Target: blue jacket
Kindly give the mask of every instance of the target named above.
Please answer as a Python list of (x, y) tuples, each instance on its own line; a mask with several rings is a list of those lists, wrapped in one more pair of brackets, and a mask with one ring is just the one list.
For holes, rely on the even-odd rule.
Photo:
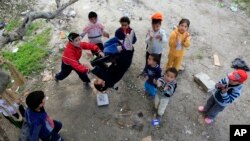
[(148, 65), (146, 65), (146, 67), (144, 69), (144, 73), (148, 76), (147, 83), (152, 84), (150, 85), (156, 86), (153, 82), (154, 79), (156, 79), (156, 80), (161, 77), (161, 71), (162, 71), (159, 65), (158, 66), (158, 63), (156, 67), (152, 67)]
[(241, 90), (243, 86), (243, 84), (235, 85), (231, 85), (230, 86), (229, 81), (228, 77), (222, 79), (216, 84), (220, 83), (230, 88), (226, 93), (222, 93), (220, 89), (216, 86), (218, 85), (215, 86), (216, 90), (214, 94), (213, 95), (218, 104), (220, 104), (222, 106), (226, 106), (234, 102), (234, 100), (238, 98), (241, 94)]
[(48, 115), (47, 114), (44, 109), (45, 108), (41, 108), (41, 112), (36, 112), (32, 110), (29, 108), (28, 107), (25, 113), (25, 116), (29, 126), (30, 126), (29, 141), (39, 141), (39, 138), (44, 139), (44, 138), (48, 138), (53, 129), (50, 125), (48, 121), (47, 120)]
[[(124, 42), (126, 36), (122, 28), (118, 28), (115, 33), (115, 37), (119, 38), (118, 39), (123, 41)], [(132, 44), (136, 44), (135, 43), (137, 40), (136, 35), (134, 34), (132, 42)], [(132, 30), (133, 29), (129, 27), (127, 31), (127, 33), (129, 33), (130, 34)]]
[(117, 47), (120, 46), (122, 46), (122, 44), (117, 37), (114, 37), (110, 39), (104, 43), (104, 49), (103, 51), (105, 55), (114, 55), (120, 53)]

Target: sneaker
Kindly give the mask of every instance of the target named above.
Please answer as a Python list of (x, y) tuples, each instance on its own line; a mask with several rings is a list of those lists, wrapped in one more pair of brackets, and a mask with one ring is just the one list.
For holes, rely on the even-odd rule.
[(209, 118), (205, 118), (204, 120), (206, 124), (211, 124), (214, 120)]
[(199, 106), (198, 109), (199, 112), (205, 112), (204, 107), (205, 106)]

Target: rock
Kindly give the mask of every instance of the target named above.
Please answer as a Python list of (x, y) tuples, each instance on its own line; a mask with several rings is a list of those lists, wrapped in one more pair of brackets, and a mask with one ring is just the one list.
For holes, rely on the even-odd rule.
[(16, 47), (12, 49), (12, 53), (15, 53), (20, 49)]
[(98, 93), (97, 96), (97, 105), (100, 106), (104, 106), (109, 105), (109, 101), (108, 96), (106, 93)]
[(200, 73), (199, 73), (195, 75), (194, 76), (194, 81), (200, 86), (207, 92), (208, 92), (212, 91), (215, 87), (215, 83), (216, 84), (213, 80), (212, 81), (208, 75), (202, 72)]
[(45, 70), (42, 75), (43, 75), (43, 77), (42, 81), (44, 82), (49, 81), (53, 79), (52, 71)]
[(202, 136), (208, 135), (207, 134), (204, 130), (202, 133)]
[(185, 133), (191, 135), (192, 134), (191, 130), (186, 130)]
[(144, 141), (152, 141), (152, 137), (150, 136), (146, 136), (148, 137), (145, 137), (141, 140)]
[(142, 21), (142, 17), (139, 17), (139, 21)]
[(74, 10), (70, 10), (67, 15), (70, 17), (75, 17), (76, 16), (76, 12)]
[(30, 12), (30, 10), (25, 10), (27, 11), (21, 12), (21, 16), (25, 16), (26, 14)]

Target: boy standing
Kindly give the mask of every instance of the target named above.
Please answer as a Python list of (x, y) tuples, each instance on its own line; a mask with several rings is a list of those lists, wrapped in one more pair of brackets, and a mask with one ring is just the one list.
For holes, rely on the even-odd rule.
[(88, 50), (90, 50), (97, 53), (101, 56), (103, 57), (104, 55), (102, 51), (96, 45), (80, 41), (80, 35), (76, 33), (70, 33), (68, 37), (69, 41), (66, 46), (63, 53), (62, 59), (61, 72), (56, 74), (55, 79), (57, 81), (65, 79), (71, 72), (74, 69), (84, 83), (85, 82), (88, 87), (90, 80), (87, 74), (89, 71), (93, 69), (93, 66), (90, 65), (90, 63), (85, 63), (84, 65), (80, 64), (79, 59), (81, 58), (83, 49)]
[(152, 30), (149, 30), (146, 37), (147, 50), (146, 55), (146, 63), (147, 65), (147, 61), (149, 54), (157, 54), (159, 57), (159, 59), (157, 63), (160, 65), (161, 58), (162, 52), (162, 48), (163, 50), (164, 45), (167, 41), (167, 39), (166, 35), (165, 30), (161, 29), (161, 23), (163, 19), (163, 17), (162, 13), (158, 12), (151, 16), (152, 22)]
[(145, 66), (143, 73), (144, 71), (144, 76), (148, 77), (147, 78), (147, 79), (144, 85), (145, 90), (148, 95), (149, 93), (149, 96), (155, 97), (157, 91), (156, 84), (154, 84), (153, 80), (156, 79), (157, 79), (161, 77), (161, 69), (159, 65), (157, 63), (159, 59), (159, 56), (156, 54), (150, 54), (148, 58), (146, 68)]
[(39, 138), (44, 141), (63, 141), (63, 140), (58, 133), (62, 127), (62, 123), (59, 121), (54, 120), (50, 117), (49, 117), (44, 108), (45, 102), (45, 95), (43, 91), (34, 91), (29, 94), (26, 99), (26, 103), (28, 107), (25, 113), (25, 117), (27, 122), (29, 126), (29, 141), (39, 141)]
[(109, 38), (109, 34), (104, 30), (104, 26), (100, 23), (98, 21), (98, 17), (97, 13), (96, 13), (92, 11), (90, 12), (89, 12), (88, 16), (89, 20), (89, 24), (85, 27), (84, 26), (83, 33), (81, 35), (82, 39), (87, 33), (89, 41), (89, 42), (93, 44), (96, 44), (99, 48), (99, 49), (103, 51), (104, 46), (103, 48), (102, 36)]
[(155, 107), (154, 107), (157, 111), (157, 117), (160, 121), (160, 119), (163, 115), (168, 104), (170, 98), (174, 93), (177, 87), (176, 78), (178, 74), (178, 71), (174, 68), (168, 68), (165, 72), (164, 76), (158, 79), (159, 80), (154, 80), (154, 81), (158, 88), (158, 91), (155, 98)]
[(117, 29), (115, 33), (115, 37), (116, 37), (120, 40), (124, 47), (127, 51), (132, 51), (134, 50), (133, 45), (137, 40), (134, 30), (130, 27), (130, 19), (127, 17), (122, 17), (120, 20), (121, 27)]
[(231, 73), (225, 78), (221, 79), (216, 85), (215, 87), (216, 89), (215, 93), (208, 99), (206, 105), (204, 106), (199, 106), (198, 108), (199, 112), (203, 113), (205, 114), (205, 118), (204, 120), (206, 124), (208, 124), (212, 123), (218, 114), (219, 113), (223, 111), (225, 107), (232, 103), (241, 95), (241, 91), (243, 86), (243, 82), (247, 80), (248, 75), (246, 71), (239, 69)]

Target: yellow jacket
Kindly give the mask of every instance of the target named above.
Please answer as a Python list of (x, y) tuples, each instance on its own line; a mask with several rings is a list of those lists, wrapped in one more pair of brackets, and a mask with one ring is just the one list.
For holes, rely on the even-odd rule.
[[(170, 49), (169, 51), (169, 55), (177, 57), (180, 57), (185, 55), (186, 47), (187, 49), (190, 45), (190, 37), (188, 32), (182, 33), (184, 34), (179, 33), (178, 28), (176, 28), (171, 34), (169, 38), (169, 45)], [(184, 42), (185, 37), (186, 39)], [(179, 42), (178, 40), (179, 38)]]

